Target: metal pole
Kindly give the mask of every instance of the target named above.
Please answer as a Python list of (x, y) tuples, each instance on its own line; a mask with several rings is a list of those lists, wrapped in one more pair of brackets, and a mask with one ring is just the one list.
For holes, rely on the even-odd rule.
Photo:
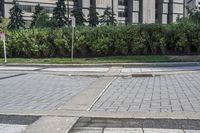
[(69, 0), (67, 0), (67, 11), (68, 23), (68, 27), (69, 25), (69, 21), (70, 13)]
[(6, 41), (4, 39), (3, 41), (4, 53), (5, 63), (7, 63), (7, 59), (6, 48)]
[[(111, 1), (112, 7), (112, 19), (114, 19), (114, 0)], [(113, 20), (112, 23), (111, 21), (112, 25), (114, 24)]]
[(75, 30), (73, 26), (72, 28), (72, 41), (71, 54), (71, 59), (73, 63), (74, 53), (74, 30)]

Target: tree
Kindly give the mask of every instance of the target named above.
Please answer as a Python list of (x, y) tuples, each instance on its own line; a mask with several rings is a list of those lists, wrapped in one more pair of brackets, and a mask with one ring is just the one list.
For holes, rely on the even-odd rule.
[(51, 27), (52, 25), (51, 24), (51, 20), (50, 22), (48, 14), (44, 11), (42, 11), (42, 12), (38, 14), (37, 19), (35, 22), (35, 23), (34, 27), (39, 28)]
[(195, 9), (191, 9), (187, 7), (187, 13), (188, 13), (187, 17), (179, 18), (177, 20), (178, 23), (189, 23), (200, 24), (200, 11)]
[(198, 10), (189, 10), (189, 19), (193, 22), (197, 24), (200, 24), (200, 11)]
[(85, 16), (81, 9), (74, 9), (72, 12), (72, 17), (73, 15), (76, 19), (76, 25), (80, 25), (81, 26), (86, 25), (84, 23), (88, 21), (84, 18)]
[(41, 12), (45, 9), (39, 5), (41, 4), (39, 4), (35, 6), (35, 11), (32, 17), (31, 27), (35, 27), (36, 23), (37, 21), (38, 23), (38, 19), (41, 15)]
[(103, 15), (101, 16), (100, 17), (101, 20), (99, 21), (103, 24), (110, 25), (115, 24), (116, 20), (114, 17), (114, 15), (111, 10), (111, 8), (107, 7), (105, 10)]
[(90, 7), (88, 17), (88, 21), (90, 26), (97, 26), (99, 23), (99, 19), (98, 14), (99, 16), (98, 11), (97, 13), (94, 7)]
[(68, 18), (64, 15), (66, 15), (66, 9), (65, 0), (58, 0), (58, 2), (56, 2), (56, 6), (53, 11), (53, 16), (52, 18), (55, 22), (55, 27), (59, 27), (59, 28), (64, 26), (68, 24)]
[(23, 18), (23, 13), (21, 9), (19, 8), (19, 4), (14, 0), (13, 2), (13, 6), (10, 10), (10, 18), (9, 16), (10, 21), (8, 27), (10, 29), (17, 29), (24, 28), (25, 26), (25, 22)]

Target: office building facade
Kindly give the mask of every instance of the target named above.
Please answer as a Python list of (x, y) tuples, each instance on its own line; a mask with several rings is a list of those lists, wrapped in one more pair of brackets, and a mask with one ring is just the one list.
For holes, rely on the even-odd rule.
[[(86, 17), (87, 17), (88, 13), (89, 13), (88, 9), (92, 6), (95, 7), (96, 11), (101, 15), (103, 14), (104, 10), (108, 7), (110, 7), (114, 13), (117, 21), (119, 22), (117, 23), (160, 23), (165, 24), (175, 22), (178, 17), (182, 17), (184, 14), (184, 0), (70, 0), (68, 1), (66, 0), (66, 5), (70, 4), (69, 5), (69, 10), (67, 7), (67, 11), (71, 12), (74, 8), (78, 8), (82, 10)], [(53, 9), (56, 5), (57, 0), (17, 0), (17, 4), (18, 2), (20, 7), (24, 12), (24, 18), (27, 20), (31, 20), (31, 16), (35, 10), (35, 5), (40, 4), (45, 10), (51, 16)], [(0, 15), (4, 17), (9, 17), (9, 11), (12, 6), (12, 0), (1, 0), (1, 6)]]
[(186, 0), (186, 3), (189, 8), (197, 10), (200, 10), (200, 0)]

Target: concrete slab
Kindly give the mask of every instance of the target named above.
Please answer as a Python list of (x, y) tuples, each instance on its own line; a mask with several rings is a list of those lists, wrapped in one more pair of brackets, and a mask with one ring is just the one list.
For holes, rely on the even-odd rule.
[(71, 129), (78, 119), (77, 117), (43, 117), (41, 118), (37, 121), (29, 126), (27, 128), (23, 133), (68, 133)]
[(9, 124), (0, 124), (0, 133), (20, 133), (24, 131), (26, 129), (27, 125), (23, 125)]
[(185, 133), (200, 133), (200, 130), (184, 130)]
[(105, 128), (103, 133), (143, 133), (143, 132), (142, 128)]
[(110, 76), (115, 75), (119, 75), (120, 74), (123, 67), (111, 67), (108, 72), (107, 75), (112, 75)]
[(185, 132), (181, 129), (157, 129), (147, 128), (142, 129), (144, 130), (144, 133), (183, 133)]
[(48, 68), (41, 70), (44, 71), (48, 71), (63, 72), (106, 72), (110, 69), (108, 68)]
[(124, 73), (139, 73), (143, 72), (141, 73), (154, 72), (168, 72), (172, 71), (170, 72), (179, 71), (189, 71), (196, 70), (200, 70), (200, 66), (178, 66), (180, 67), (176, 66), (178, 67), (143, 67), (137, 68), (139, 67), (131, 68), (132, 67), (127, 68), (123, 68), (121, 72)]
[(24, 71), (31, 71), (41, 69), (40, 67), (16, 67), (4, 66), (0, 66), (0, 70), (12, 71), (16, 70), (19, 71), (17, 70)]
[(85, 90), (78, 95), (76, 96), (68, 102), (63, 106), (57, 109), (62, 110), (73, 110), (86, 111), (91, 108), (90, 107), (95, 101), (101, 93), (114, 78), (112, 77), (104, 77), (100, 78), (96, 81), (91, 84), (88, 89)]

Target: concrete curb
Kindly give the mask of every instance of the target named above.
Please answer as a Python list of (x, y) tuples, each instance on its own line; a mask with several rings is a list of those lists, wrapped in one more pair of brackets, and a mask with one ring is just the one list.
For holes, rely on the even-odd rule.
[(76, 122), (77, 122), (79, 118), (77, 117), (58, 117), (52, 116), (54, 117), (47, 116), (43, 116), (45, 117), (42, 117), (38, 120), (32, 124), (28, 126), (24, 132), (22, 133), (69, 133), (73, 127)]
[(162, 63), (112, 63), (96, 64), (24, 64), (12, 63), (4, 64), (0, 64), (0, 66), (13, 66), (18, 67), (16, 66), (21, 67), (46, 67), (44, 68), (49, 67), (167, 67), (184, 66), (200, 66), (200, 62), (164, 62)]
[(143, 119), (189, 119), (200, 120), (200, 112), (101, 112), (85, 111), (67, 110), (41, 111), (43, 110), (0, 110), (0, 114), (7, 115), (19, 115), (24, 116), (22, 115), (31, 116), (46, 116), (53, 117), (51, 116), (62, 117), (74, 117), (78, 118), (81, 117), (100, 118), (127, 118), (134, 119), (138, 118)]

